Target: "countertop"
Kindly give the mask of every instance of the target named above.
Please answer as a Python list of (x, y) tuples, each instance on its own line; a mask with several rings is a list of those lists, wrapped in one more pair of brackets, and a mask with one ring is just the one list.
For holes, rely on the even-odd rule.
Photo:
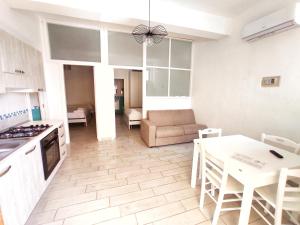
[(38, 135), (34, 137), (28, 138), (24, 138), (6, 139), (2, 139), (1, 138), (0, 143), (10, 142), (11, 143), (20, 141), (25, 142), (21, 144), (21, 145), (14, 149), (8, 152), (6, 152), (0, 153), (0, 165), (3, 163), (13, 155), (25, 148), (27, 148), (33, 145), (38, 142), (46, 136), (55, 129), (59, 127), (63, 122), (64, 121), (54, 120), (51, 120), (47, 121), (30, 121), (20, 125), (18, 126), (28, 126), (33, 125), (48, 124), (52, 126), (50, 127)]

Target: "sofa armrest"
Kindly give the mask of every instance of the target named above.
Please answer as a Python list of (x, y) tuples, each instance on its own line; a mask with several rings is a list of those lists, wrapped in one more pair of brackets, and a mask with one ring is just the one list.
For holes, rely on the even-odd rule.
[(141, 136), (142, 138), (149, 148), (155, 146), (155, 142), (156, 128), (155, 124), (148, 120), (142, 120), (141, 123), (141, 130), (140, 128)]

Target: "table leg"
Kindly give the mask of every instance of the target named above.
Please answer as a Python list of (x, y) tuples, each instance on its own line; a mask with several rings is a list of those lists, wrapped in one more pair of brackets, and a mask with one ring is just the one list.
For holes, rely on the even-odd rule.
[(191, 187), (194, 188), (196, 187), (197, 178), (198, 162), (199, 152), (197, 144), (194, 144), (193, 161), (192, 168), (191, 183)]
[(251, 208), (253, 197), (254, 189), (253, 187), (249, 185), (245, 185), (244, 188), (243, 196), (242, 201), (240, 214), (239, 221), (238, 225), (248, 225), (249, 221), (250, 214), (251, 210)]

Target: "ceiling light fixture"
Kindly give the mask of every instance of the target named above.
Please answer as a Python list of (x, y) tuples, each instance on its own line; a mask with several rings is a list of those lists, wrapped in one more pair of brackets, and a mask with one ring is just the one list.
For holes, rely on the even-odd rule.
[(150, 0), (149, 1), (149, 24), (148, 26), (141, 24), (134, 28), (134, 29), (132, 32), (132, 34), (137, 42), (141, 44), (144, 44), (142, 43), (146, 42), (147, 46), (151, 46), (151, 45), (160, 43), (163, 39), (165, 37), (168, 35), (166, 28), (161, 25), (159, 25), (152, 27), (150, 25)]

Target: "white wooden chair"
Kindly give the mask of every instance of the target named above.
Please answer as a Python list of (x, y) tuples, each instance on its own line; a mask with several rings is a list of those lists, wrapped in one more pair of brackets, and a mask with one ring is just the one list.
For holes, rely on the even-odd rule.
[(300, 144), (298, 144), (295, 142), (289, 139), (282, 137), (271, 135), (267, 135), (269, 134), (262, 133), (261, 137), (261, 141), (268, 144), (273, 145), (273, 146), (282, 148), (288, 151), (292, 152), (296, 154), (299, 154), (300, 152)]
[[(300, 145), (293, 141), (284, 137), (282, 137), (271, 135), (267, 135), (269, 134), (262, 133), (261, 137), (261, 141), (268, 144), (275, 146), (296, 154), (300, 154)], [(300, 179), (298, 178), (292, 178), (288, 181), (299, 185), (300, 185)]]
[[(255, 202), (257, 202), (259, 206), (263, 208), (265, 213), (271, 217), (274, 222), (275, 223), (271, 223), (269, 219), (258, 210), (257, 206), (253, 205), (253, 209), (264, 219), (267, 224), (282, 225), (282, 211), (285, 210), (289, 216), (291, 221), (292, 222), (297, 225), (300, 225), (300, 222), (294, 217), (293, 212), (300, 212), (300, 187), (291, 187), (287, 185), (287, 179), (290, 177), (296, 178), (300, 178), (300, 169), (291, 169), (283, 168), (280, 172), (279, 180), (279, 184), (271, 185), (267, 186), (256, 189), (255, 191), (258, 197), (254, 197)], [(273, 207), (276, 213), (274, 213), (268, 207), (263, 204), (264, 202)]]
[[(241, 195), (240, 195), (243, 191), (243, 185), (233, 178), (228, 174), (228, 164), (225, 159), (225, 163), (217, 160), (210, 155), (206, 153), (204, 146), (200, 142), (201, 148), (200, 156), (201, 174), (201, 181), (200, 204), (200, 208), (204, 208), (205, 193), (217, 204), (215, 210), (213, 218), (212, 225), (217, 225), (217, 224), (221, 211), (225, 211), (240, 210), (240, 207), (222, 208), (222, 204), (225, 203), (232, 202), (241, 201)], [(219, 189), (219, 193), (218, 198), (214, 197), (211, 189), (207, 189), (207, 185), (211, 188), (215, 188)], [(225, 195), (230, 195), (231, 198), (227, 199), (223, 199)], [(232, 199), (232, 193), (235, 196)]]
[[(199, 132), (199, 139), (210, 137), (218, 137), (222, 136), (222, 129), (220, 128), (209, 128), (201, 130), (197, 131)], [(212, 195), (214, 195), (215, 191), (215, 189), (212, 185), (211, 190)], [(201, 179), (201, 166), (199, 166), (199, 179)], [(197, 153), (200, 154), (200, 153), (201, 152)], [(201, 161), (200, 162), (201, 164)]]

